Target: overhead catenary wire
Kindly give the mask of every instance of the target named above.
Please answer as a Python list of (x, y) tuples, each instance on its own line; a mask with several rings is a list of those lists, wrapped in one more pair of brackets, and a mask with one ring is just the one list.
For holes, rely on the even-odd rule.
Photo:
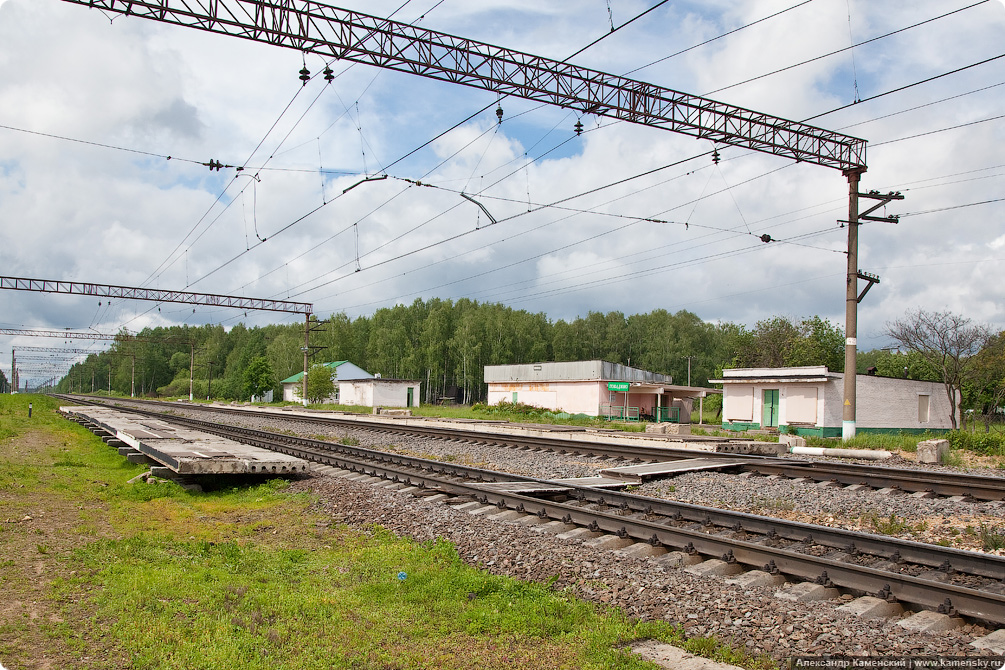
[(933, 22), (986, 3), (991, 0), (979, 0), (979, 1), (966, 6), (901, 28), (828, 53), (824, 54), (765, 73), (709, 91), (702, 96), (708, 96), (786, 71), (835, 55), (851, 50), (856, 48)]
[[(804, 123), (867, 102), (896, 93), (949, 76), (992, 62), (1005, 57), (1005, 53), (1003, 53), (947, 72), (936, 75), (874, 95), (865, 98), (855, 102), (840, 106), (831, 110), (814, 115), (803, 120)], [(926, 106), (926, 104), (918, 107), (919, 108)], [(953, 99), (948, 97), (946, 100)]]
[(957, 129), (976, 125), (1000, 119), (1005, 118), (1005, 114), (1002, 114), (974, 121), (933, 130), (885, 141), (872, 144), (873, 148), (908, 140), (914, 139)]
[[(490, 274), (498, 270), (503, 270), (510, 269), (525, 262), (536, 259), (553, 253), (557, 250), (549, 250), (549, 251), (541, 253), (525, 259), (508, 264), (500, 268), (489, 270), (472, 275), (467, 276), (462, 278), (417, 290), (407, 295), (417, 295), (429, 291), (440, 289), (452, 285), (460, 283), (465, 283), (482, 276)], [(827, 252), (838, 253), (845, 253), (843, 249), (833, 249), (817, 247), (803, 244), (797, 241), (804, 236), (797, 236), (792, 238), (776, 239), (772, 240), (776, 242), (811, 248)], [(844, 198), (832, 201), (809, 206), (796, 211), (801, 211), (809, 209), (814, 209), (820, 207), (834, 206), (834, 211), (841, 211), (841, 207), (844, 203)], [(965, 172), (939, 176), (920, 181), (922, 182), (929, 181), (957, 176), (1004, 167), (996, 165)], [(971, 206), (981, 204), (987, 204), (991, 202), (997, 202), (997, 200), (991, 200), (978, 203), (974, 203), (952, 207), (938, 209), (933, 211), (943, 211), (946, 209), (955, 209), (961, 207)], [(899, 190), (907, 191), (911, 190), (910, 185), (904, 185), (900, 186), (889, 186), (884, 188), (895, 188)], [(382, 300), (361, 305), (354, 305), (353, 308), (364, 306), (367, 304), (372, 305), (387, 301)], [(779, 216), (785, 216), (781, 214), (756, 222), (754, 222), (759, 224)], [(389, 277), (374, 283), (388, 281), (394, 277)], [(351, 292), (364, 287), (358, 287), (344, 292)], [(515, 285), (529, 282), (531, 280), (527, 280), (523, 282), (516, 282)], [(630, 256), (638, 258), (638, 254), (633, 252)], [(721, 231), (721, 229), (706, 227), (712, 230)], [(535, 282), (545, 277), (537, 276)], [(692, 203), (685, 203), (679, 206), (685, 206)], [(423, 268), (418, 268), (409, 272), (413, 272)], [(330, 296), (319, 299), (324, 300)], [(619, 259), (611, 259), (612, 262)], [(398, 296), (396, 300), (404, 296)], [(927, 187), (915, 187), (918, 188), (929, 188)], [(937, 184), (931, 187), (940, 186)], [(915, 184), (920, 182), (911, 182)], [(928, 212), (919, 212), (919, 214)], [(533, 231), (524, 231), (528, 233)], [(704, 244), (697, 246), (706, 246)], [(469, 250), (476, 251), (479, 249)], [(708, 234), (716, 234), (712, 232)], [(815, 235), (820, 233), (812, 233)], [(438, 261), (438, 263), (445, 261)]]

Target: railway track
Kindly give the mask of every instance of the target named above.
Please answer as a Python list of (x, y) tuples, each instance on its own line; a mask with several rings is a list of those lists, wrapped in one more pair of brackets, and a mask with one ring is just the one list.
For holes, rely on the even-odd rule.
[(401, 484), (429, 494), (441, 493), (485, 506), (537, 515), (543, 521), (610, 534), (676, 552), (682, 563), (715, 560), (799, 582), (809, 582), (902, 604), (907, 609), (925, 609), (1005, 626), (1005, 558), (905, 540), (639, 496), (567, 484), (557, 487), (548, 481), (278, 433), (230, 426), (146, 410), (133, 410), (204, 431), (286, 453), (344, 470)]
[[(978, 500), (1005, 500), (1005, 477), (999, 477), (898, 468), (853, 463), (768, 457), (722, 451), (715, 451), (715, 458), (735, 461), (737, 469), (766, 476), (772, 475), (845, 485), (859, 485), (877, 489), (896, 489), (906, 493), (931, 494), (950, 497), (963, 496)], [(702, 454), (693, 449), (647, 446), (613, 441), (577, 440), (564, 433), (562, 437), (485, 432), (471, 429), (425, 425), (420, 422), (361, 421), (357, 418), (324, 416), (287, 415), (283, 412), (242, 409), (194, 404), (183, 404), (185, 410), (217, 412), (276, 420), (296, 420), (349, 429), (410, 435), (430, 439), (480, 443), (519, 449), (543, 449), (559, 453), (601, 457), (640, 462), (654, 462), (690, 458)], [(160, 401), (131, 401), (133, 403), (179, 410), (179, 404)], [(96, 402), (92, 399), (78, 396), (60, 396), (76, 402)], [(730, 441), (718, 440), (728, 447)], [(112, 404), (122, 406), (121, 402), (113, 400)]]

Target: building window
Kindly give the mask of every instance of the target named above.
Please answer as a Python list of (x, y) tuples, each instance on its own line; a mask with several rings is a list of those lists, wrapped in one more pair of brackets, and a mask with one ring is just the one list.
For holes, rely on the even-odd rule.
[(930, 395), (918, 395), (918, 421), (921, 423), (928, 423), (930, 419)]

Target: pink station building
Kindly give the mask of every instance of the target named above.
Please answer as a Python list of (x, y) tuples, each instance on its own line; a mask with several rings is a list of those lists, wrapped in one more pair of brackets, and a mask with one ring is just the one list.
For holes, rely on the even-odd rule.
[(505, 402), (522, 403), (561, 412), (632, 421), (639, 420), (680, 423), (689, 423), (694, 399), (720, 392), (713, 389), (675, 385), (671, 376), (600, 360), (484, 366), (484, 380), (488, 388), (487, 404)]

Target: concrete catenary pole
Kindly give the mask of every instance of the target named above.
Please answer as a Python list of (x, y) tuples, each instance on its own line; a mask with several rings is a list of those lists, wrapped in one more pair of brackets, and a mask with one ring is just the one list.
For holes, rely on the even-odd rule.
[(858, 203), (860, 178), (864, 168), (845, 171), (849, 185), (848, 243), (847, 254), (846, 303), (844, 385), (842, 436), (844, 442), (856, 437), (856, 386), (857, 340), (858, 272), (858, 230), (859, 226)]
[(308, 403), (307, 392), (307, 378), (308, 364), (309, 344), (310, 322), (310, 313), (306, 314), (305, 327), (305, 343), (302, 350), (304, 355), (303, 363), (304, 367), (304, 372), (302, 382), (302, 404), (306, 407)]

